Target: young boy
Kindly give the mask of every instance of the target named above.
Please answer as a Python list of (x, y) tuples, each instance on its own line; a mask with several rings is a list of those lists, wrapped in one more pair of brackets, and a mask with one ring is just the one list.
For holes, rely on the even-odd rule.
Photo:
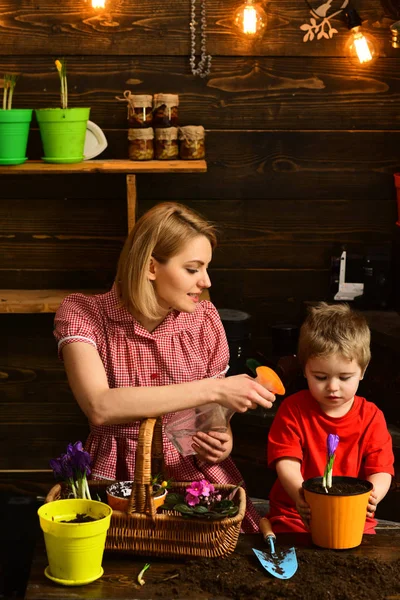
[(298, 347), (298, 358), (308, 383), (308, 390), (301, 391), (285, 399), (277, 411), (268, 437), (268, 465), (276, 468), (278, 478), (270, 492), (270, 512), (268, 516), (275, 532), (305, 532), (309, 526), (311, 512), (302, 492), (302, 481), (323, 475), (327, 458), (327, 438), (329, 434), (336, 434), (340, 437), (333, 469), (333, 475), (357, 477), (370, 481), (374, 486), (370, 496), (364, 533), (374, 533), (376, 508), (389, 489), (394, 473), (392, 443), (382, 411), (364, 398), (355, 395), (370, 360), (370, 331), (364, 316), (353, 311), (347, 304), (330, 305), (322, 302), (310, 309), (309, 314), (301, 328)]

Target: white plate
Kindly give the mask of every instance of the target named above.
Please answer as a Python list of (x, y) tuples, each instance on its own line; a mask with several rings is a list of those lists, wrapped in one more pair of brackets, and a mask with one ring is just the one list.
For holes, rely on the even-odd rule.
[(88, 121), (85, 141), (84, 148), (84, 160), (88, 160), (93, 158), (97, 156), (106, 149), (108, 144), (105, 136), (101, 128), (92, 121)]

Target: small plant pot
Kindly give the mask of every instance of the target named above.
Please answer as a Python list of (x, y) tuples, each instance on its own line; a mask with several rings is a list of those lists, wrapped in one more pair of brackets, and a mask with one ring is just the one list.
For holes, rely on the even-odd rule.
[(24, 163), (27, 159), (26, 152), (33, 109), (12, 109), (8, 110), (0, 109), (0, 164), (5, 165), (16, 165)]
[(361, 543), (366, 519), (366, 512), (370, 493), (373, 488), (372, 483), (361, 479), (350, 477), (332, 476), (332, 488), (327, 495), (322, 485), (322, 477), (313, 478), (303, 482), (303, 486), (306, 502), (311, 506), (311, 534), (313, 543), (321, 547), (335, 549), (345, 549), (357, 547)]
[[(109, 528), (112, 512), (111, 507), (104, 503), (93, 500), (81, 499), (63, 499), (43, 504), (38, 511), (41, 528), (44, 534), (47, 556), (49, 564), (45, 570), (46, 577), (59, 584), (70, 586), (87, 584), (101, 577), (103, 573), (102, 561), (107, 532)], [(71, 522), (79, 515), (88, 515), (96, 520), (89, 522)]]
[(82, 162), (84, 158), (84, 148), (87, 126), (87, 122), (89, 118), (90, 108), (79, 108), (64, 109), (60, 108), (37, 109), (35, 111), (40, 131), (44, 154), (42, 158), (45, 162), (65, 164)]
[[(114, 510), (118, 510), (126, 513), (128, 509), (129, 499), (131, 494), (133, 481), (122, 481), (120, 482), (116, 482), (110, 485), (106, 490), (108, 503)], [(163, 505), (168, 491), (159, 484), (153, 484), (153, 502), (156, 509)]]

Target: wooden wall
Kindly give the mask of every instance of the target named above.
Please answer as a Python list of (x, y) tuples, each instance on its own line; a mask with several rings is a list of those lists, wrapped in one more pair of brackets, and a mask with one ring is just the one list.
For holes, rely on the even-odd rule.
[[(356, 249), (366, 244), (391, 244), (397, 215), (392, 173), (399, 169), (400, 77), (400, 50), (391, 49), (389, 25), (400, 16), (395, 0), (359, 0), (354, 4), (380, 44), (380, 59), (365, 68), (352, 65), (342, 50), (349, 31), (339, 16), (333, 23), (339, 32), (332, 40), (303, 43), (300, 28), (310, 17), (306, 3), (298, 0), (272, 0), (267, 6), (269, 25), (262, 40), (250, 41), (235, 30), (232, 17), (239, 0), (208, 0), (208, 50), (213, 56), (211, 77), (193, 77), (188, 64), (190, 0), (110, 1), (113, 26), (106, 25), (84, 0), (0, 0), (0, 72), (21, 72), (13, 106), (38, 108), (59, 105), (59, 82), (53, 59), (67, 57), (70, 106), (91, 106), (91, 119), (102, 127), (110, 145), (101, 157), (127, 158), (126, 105), (114, 99), (128, 89), (135, 93), (167, 92), (180, 94), (180, 124), (203, 124), (207, 131), (207, 173), (195, 175), (143, 175), (138, 178), (139, 212), (164, 199), (181, 200), (220, 224), (224, 234), (212, 264), (212, 298), (217, 306), (246, 310), (253, 315), (254, 345), (261, 350), (268, 347), (269, 326), (284, 321), (297, 322), (302, 316), (304, 301), (327, 298), (332, 248), (339, 242)], [(124, 176), (103, 175), (16, 177), (11, 174), (1, 178), (0, 223), (0, 287), (5, 288), (96, 288), (110, 285), (126, 230)], [(71, 397), (52, 335), (52, 315), (0, 315), (0, 470), (46, 470), (49, 458), (60, 452), (68, 441), (86, 437), (86, 423)], [(34, 121), (29, 143), (29, 158), (41, 158), (39, 134)]]

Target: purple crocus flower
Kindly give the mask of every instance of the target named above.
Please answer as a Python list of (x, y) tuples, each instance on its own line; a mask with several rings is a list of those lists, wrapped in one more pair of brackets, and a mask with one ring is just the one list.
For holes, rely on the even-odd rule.
[(83, 449), (82, 442), (78, 441), (74, 444), (69, 444), (67, 448), (67, 453), (70, 458), (73, 468), (78, 472), (82, 474), (90, 475), (91, 471), (91, 459), (90, 454)]
[(68, 444), (66, 453), (59, 456), (58, 458), (50, 460), (50, 465), (57, 479), (61, 479), (66, 481), (75, 498), (86, 498), (90, 499), (90, 492), (87, 481), (87, 477), (91, 472), (91, 457), (83, 448), (82, 442), (79, 441), (74, 444)]
[(326, 492), (328, 493), (328, 488), (332, 488), (332, 476), (333, 466), (335, 458), (335, 452), (337, 448), (339, 441), (339, 436), (335, 434), (329, 434), (327, 440), (327, 462), (324, 473), (323, 477), (322, 484)]
[(327, 440), (327, 445), (328, 457), (331, 458), (334, 454), (337, 448), (339, 441), (339, 436), (335, 434), (329, 434)]
[(49, 463), (51, 468), (53, 471), (55, 477), (58, 478), (64, 478), (63, 470), (61, 462), (61, 458), (56, 458), (58, 459), (51, 459)]

